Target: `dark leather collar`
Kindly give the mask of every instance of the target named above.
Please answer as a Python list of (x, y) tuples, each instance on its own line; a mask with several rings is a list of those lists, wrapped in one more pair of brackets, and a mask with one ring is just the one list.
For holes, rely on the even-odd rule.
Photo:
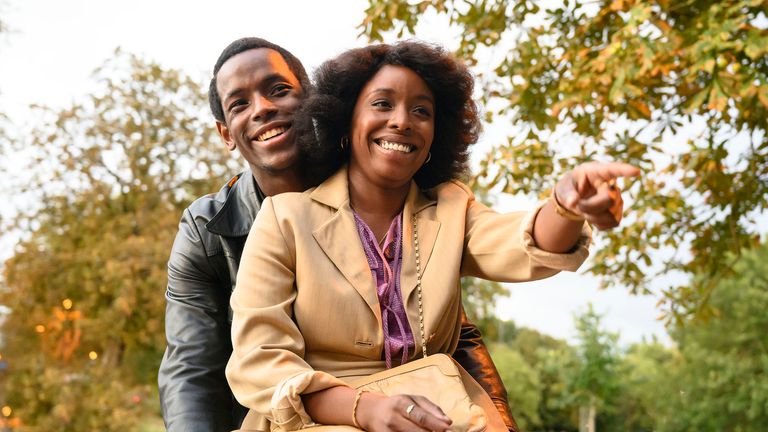
[(226, 195), (222, 206), (205, 226), (208, 231), (227, 237), (233, 237), (246, 236), (249, 231), (264, 198), (263, 194), (258, 188), (252, 174), (249, 169), (234, 178), (218, 193)]

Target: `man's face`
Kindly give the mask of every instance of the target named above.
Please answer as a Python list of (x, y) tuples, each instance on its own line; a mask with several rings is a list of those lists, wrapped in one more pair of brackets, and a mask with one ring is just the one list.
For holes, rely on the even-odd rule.
[(272, 174), (294, 169), (298, 161), (298, 151), (292, 128), (293, 114), (301, 106), (302, 86), (283, 58), (278, 52), (265, 48), (257, 48), (242, 52), (228, 59), (221, 67), (216, 78), (218, 90), (226, 123), (217, 122), (217, 129), (225, 144), (230, 151), (237, 149), (248, 162), (253, 170), (262, 170)]

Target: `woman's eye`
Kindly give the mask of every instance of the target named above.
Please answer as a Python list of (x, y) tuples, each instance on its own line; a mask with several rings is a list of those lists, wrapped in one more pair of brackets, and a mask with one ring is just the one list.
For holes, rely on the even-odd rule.
[(428, 109), (424, 107), (417, 107), (413, 110), (417, 113), (426, 116), (431, 116), (431, 110)]
[(384, 108), (386, 108), (390, 107), (390, 105), (388, 101), (384, 100), (376, 100), (372, 102), (372, 106)]

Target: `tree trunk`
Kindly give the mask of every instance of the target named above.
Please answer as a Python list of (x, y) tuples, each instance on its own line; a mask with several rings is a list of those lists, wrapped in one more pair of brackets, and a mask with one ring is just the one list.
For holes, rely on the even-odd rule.
[(589, 404), (591, 405), (585, 406), (581, 406), (579, 409), (579, 432), (596, 432), (595, 424), (596, 412), (596, 407), (594, 403)]

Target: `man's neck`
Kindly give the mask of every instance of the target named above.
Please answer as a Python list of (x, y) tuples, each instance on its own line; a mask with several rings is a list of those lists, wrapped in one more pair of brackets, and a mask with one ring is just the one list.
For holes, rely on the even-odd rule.
[(254, 178), (259, 188), (265, 196), (271, 196), (287, 192), (301, 192), (306, 189), (305, 184), (301, 176), (297, 170), (287, 170), (276, 173), (268, 172), (262, 169), (251, 166), (251, 170)]

